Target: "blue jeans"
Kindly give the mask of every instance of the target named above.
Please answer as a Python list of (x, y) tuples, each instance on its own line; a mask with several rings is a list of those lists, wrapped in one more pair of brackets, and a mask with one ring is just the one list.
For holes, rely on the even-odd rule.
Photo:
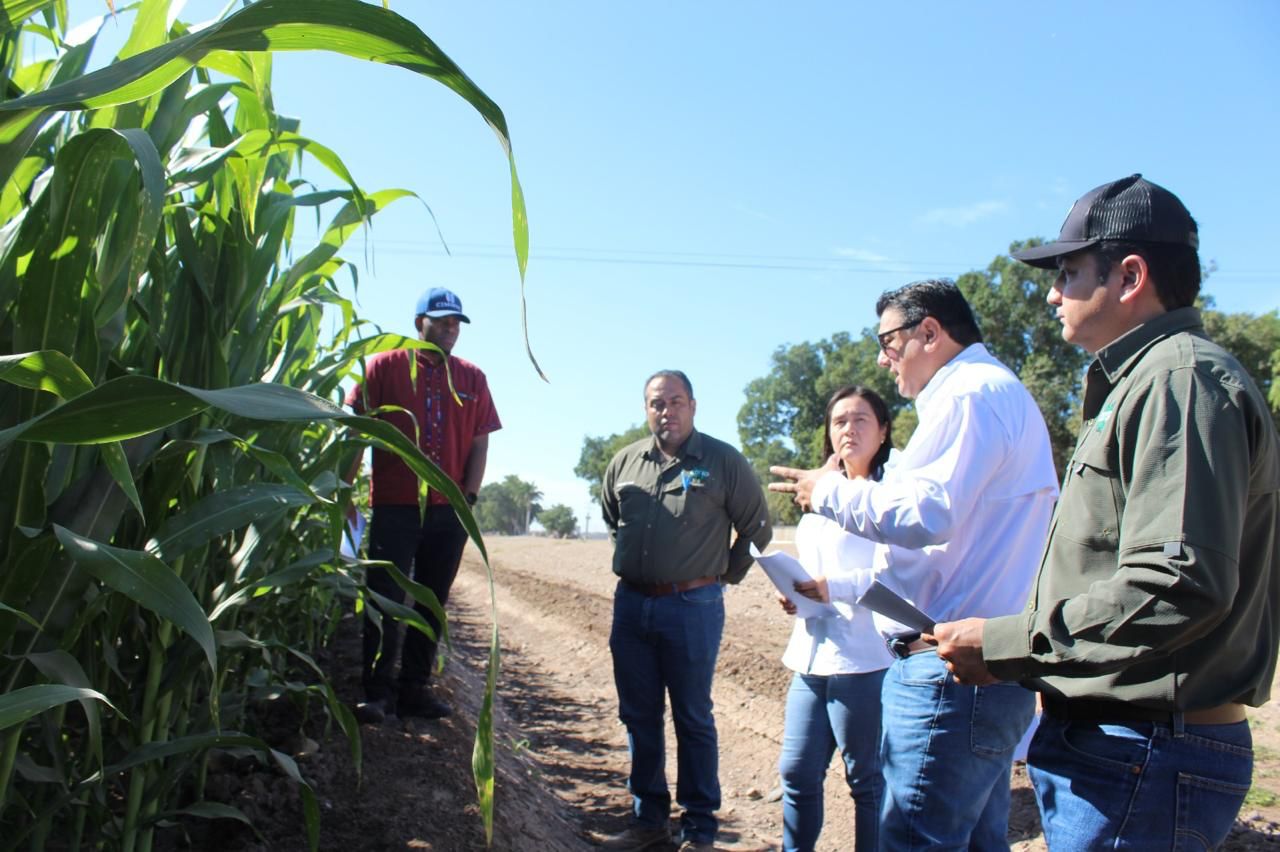
[(718, 826), (715, 814), (721, 803), (718, 775), (718, 740), (712, 710), (711, 686), (724, 624), (723, 592), (719, 583), (665, 596), (649, 597), (620, 582), (616, 587), (610, 644), (621, 720), (626, 727), (632, 766), (628, 782), (636, 820), (647, 826), (665, 826), (670, 816), (671, 798), (665, 774), (664, 693), (669, 694), (677, 743), (678, 766), (676, 800), (684, 810), (681, 819), (684, 840), (713, 842)]
[(1040, 807), (1046, 842), (1052, 850), (1133, 849), (1214, 849), (1224, 841), (1249, 788), (1252, 774), (1252, 741), (1248, 723), (1212, 725), (1175, 725), (1139, 722), (1113, 723), (1066, 721), (1043, 715), (1029, 752), (1028, 767)]
[(873, 852), (878, 847), (878, 826), (883, 790), (879, 763), (881, 691), (885, 670), (866, 673), (826, 676), (794, 674), (787, 698), (783, 744), (779, 766), (783, 796), (783, 844), (785, 852), (812, 852), (824, 822), (823, 784), (834, 749), (839, 748), (844, 762), (845, 777), (855, 804), (856, 849)]
[(1010, 777), (1013, 752), (1034, 716), (1035, 694), (1014, 683), (977, 687), (957, 685), (935, 652), (929, 651), (894, 661), (886, 674), (882, 691), (883, 727), (881, 758), (886, 789), (880, 831), (881, 846), (895, 850), (1008, 849), (1006, 837), (1010, 800)]

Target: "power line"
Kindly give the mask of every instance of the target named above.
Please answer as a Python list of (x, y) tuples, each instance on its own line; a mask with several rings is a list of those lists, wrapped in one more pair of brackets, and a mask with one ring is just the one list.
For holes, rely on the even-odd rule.
[[(658, 266), (773, 271), (818, 271), (897, 275), (915, 271), (951, 273), (974, 266), (972, 261), (925, 261), (888, 259), (873, 261), (857, 258), (781, 255), (745, 255), (741, 254), (567, 247), (543, 247), (530, 252), (530, 261), (615, 265)], [(444, 257), (508, 261), (513, 257), (510, 246), (474, 243), (454, 243), (450, 250), (413, 240), (374, 238), (371, 248), (376, 253), (413, 256)], [(1210, 278), (1214, 281), (1248, 279), (1262, 281), (1276, 279), (1274, 271), (1252, 270), (1233, 270), (1218, 268)], [(299, 249), (299, 257), (313, 246)]]

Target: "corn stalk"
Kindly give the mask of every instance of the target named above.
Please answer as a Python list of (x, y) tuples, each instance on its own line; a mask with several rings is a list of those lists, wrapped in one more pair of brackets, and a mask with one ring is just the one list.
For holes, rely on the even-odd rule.
[[(336, 153), (299, 134), (299, 124), (276, 113), (270, 89), (272, 51), (318, 49), (393, 64), (446, 85), (470, 103), (496, 132), (510, 165), (516, 257), (523, 279), (528, 225), (501, 110), (417, 27), (382, 7), (353, 0), (259, 0), (199, 30), (168, 21), (168, 0), (141, 0), (129, 39), (111, 65), (85, 73), (96, 36), (69, 47), (65, 4), (59, 0), (0, 0), (0, 354), (0, 511), (0, 849), (91, 846), (148, 851), (164, 817), (237, 817), (234, 808), (201, 800), (204, 757), (212, 749), (251, 749), (299, 782), (310, 846), (318, 846), (320, 809), (294, 761), (244, 732), (246, 706), (304, 676), (312, 683), (299, 700), (316, 697), (359, 754), (359, 731), (311, 658), (340, 609), (366, 597), (361, 566), (336, 556), (353, 490), (339, 475), (368, 444), (398, 453), (426, 484), (446, 494), (483, 555), (483, 542), (460, 490), (403, 435), (383, 421), (347, 414), (334, 402), (364, 356), (405, 344), (398, 335), (370, 334), (336, 284), (344, 242), (377, 212), (412, 192), (362, 190)], [(477, 734), (475, 772), (487, 831), (492, 833), (492, 717), (485, 711)], [(317, 247), (295, 260), (290, 250), (296, 214), (310, 209), (331, 216)], [(338, 187), (320, 192), (294, 176), (304, 155), (326, 168)], [(498, 653), (495, 621), (484, 707), (490, 709)], [(319, 333), (326, 308), (343, 320), (332, 340)], [(46, 60), (21, 62), (32, 39), (45, 42)], [(436, 604), (429, 590), (399, 577), (413, 599)], [(430, 630), (412, 608), (392, 608), (413, 627)]]

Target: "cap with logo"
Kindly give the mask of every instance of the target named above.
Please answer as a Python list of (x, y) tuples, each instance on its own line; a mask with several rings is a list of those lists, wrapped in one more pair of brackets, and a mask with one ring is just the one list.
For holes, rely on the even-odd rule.
[(458, 296), (447, 288), (432, 288), (421, 295), (417, 301), (415, 315), (436, 318), (451, 316), (456, 316), (463, 322), (470, 322), (469, 318), (462, 312), (462, 305)]
[(1182, 245), (1198, 249), (1198, 231), (1196, 223), (1180, 200), (1168, 190), (1135, 174), (1093, 189), (1076, 201), (1069, 212), (1056, 241), (1012, 253), (1016, 259), (1040, 268), (1054, 269), (1058, 257), (1091, 247), (1102, 241), (1125, 241)]

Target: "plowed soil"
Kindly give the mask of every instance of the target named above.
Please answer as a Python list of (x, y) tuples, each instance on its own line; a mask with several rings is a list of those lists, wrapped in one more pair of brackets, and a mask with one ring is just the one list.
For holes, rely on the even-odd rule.
[[(498, 769), (493, 848), (505, 850), (577, 850), (594, 848), (593, 839), (624, 828), (630, 805), (624, 782), (628, 764), (625, 732), (618, 721), (608, 640), (614, 579), (610, 570), (611, 546), (608, 542), (495, 536), (487, 541), (495, 580), (502, 655), (495, 722)], [(321, 805), (322, 849), (479, 849), (486, 845), (470, 769), (474, 722), (480, 707), (490, 631), (488, 579), (477, 551), (468, 548), (449, 606), (454, 644), (436, 688), (457, 710), (452, 718), (440, 722), (400, 721), (362, 728), (364, 780), (356, 786), (345, 739), (319, 736), (320, 750), (298, 761), (303, 773), (316, 785)], [(777, 606), (764, 574), (755, 568), (741, 585), (726, 590), (726, 625), (714, 689), (723, 797), (720, 849), (769, 850), (781, 848), (781, 804), (774, 799), (788, 673), (779, 662), (792, 622)], [(1226, 849), (1280, 849), (1280, 709), (1273, 704), (1251, 714), (1258, 760), (1254, 786)], [(258, 815), (261, 837), (246, 833), (221, 837), (215, 848), (304, 849), (306, 844), (295, 799), (285, 798), (279, 807)], [(835, 760), (828, 774), (825, 823), (819, 850), (852, 850), (854, 811)], [(1045, 849), (1034, 800), (1022, 765), (1015, 764), (1009, 841), (1013, 850)], [(344, 700), (358, 698), (358, 632), (354, 617), (346, 618), (337, 644), (325, 661)], [(668, 731), (668, 775), (674, 785), (674, 735)]]

